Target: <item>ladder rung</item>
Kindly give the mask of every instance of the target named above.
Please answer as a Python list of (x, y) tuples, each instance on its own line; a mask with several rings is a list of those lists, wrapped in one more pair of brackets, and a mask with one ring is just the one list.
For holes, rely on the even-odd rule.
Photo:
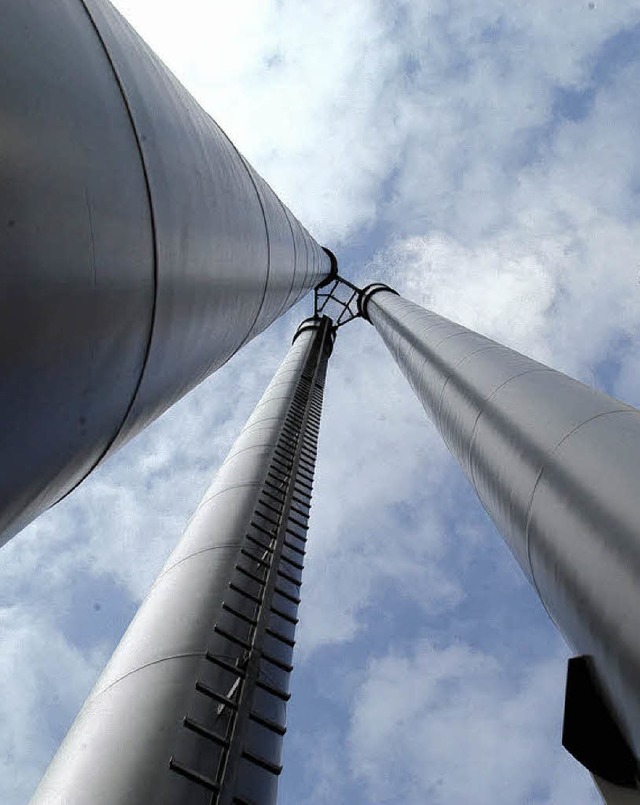
[(266, 535), (272, 538), (276, 533), (275, 529), (271, 531), (268, 530), (259, 524), (252, 520), (250, 523), (251, 527), (253, 527), (257, 530)]
[(249, 534), (246, 534), (246, 537), (248, 540), (269, 553), (273, 553), (273, 548), (266, 544)]
[(216, 633), (228, 640), (236, 644), (245, 649), (250, 651), (252, 649), (252, 645), (246, 641), (240, 638), (216, 624), (213, 628)]
[(243, 758), (244, 758), (277, 776), (280, 775), (283, 766), (272, 763), (266, 759), (245, 749), (242, 753)]
[(286, 726), (283, 726), (274, 721), (259, 714), (252, 710), (249, 714), (249, 718), (259, 724), (279, 735), (284, 736), (287, 730)]
[(305, 555), (305, 551), (292, 544), (290, 541), (285, 539), (282, 544), (291, 550), (303, 556)]
[(187, 716), (185, 716), (183, 720), (183, 726), (204, 738), (212, 741), (223, 747), (229, 747), (229, 741), (225, 737), (218, 734), (196, 721)]
[(299, 588), (302, 586), (302, 582), (296, 579), (292, 576), (281, 569), (279, 567), (276, 572), (278, 576), (286, 580), (294, 585)]
[(207, 660), (217, 665), (225, 670), (235, 674), (241, 678), (244, 679), (246, 675), (245, 671), (239, 667), (234, 665), (218, 656), (213, 654), (208, 650), (204, 656)]
[(267, 473), (267, 478), (271, 478), (278, 483), (282, 484), (287, 483), (290, 477), (290, 473), (274, 468), (270, 467)]
[[(281, 505), (283, 502), (284, 496), (283, 494), (283, 498), (276, 497), (274, 493), (268, 490), (263, 488), (260, 493)], [(265, 486), (270, 485), (265, 479)], [(263, 505), (267, 505), (266, 503)]]
[(290, 446), (281, 442), (274, 449), (274, 454), (278, 456), (287, 460), (291, 460), (295, 453), (295, 450), (293, 446)]
[(268, 486), (284, 496), (285, 493), (284, 490), (277, 486), (277, 485), (266, 479), (265, 480), (265, 485)]
[(291, 462), (285, 463), (282, 459), (275, 455), (272, 458), (272, 464), (276, 464), (276, 470), (281, 471), (288, 474), (291, 469), (293, 465)]
[(276, 585), (274, 588), (275, 592), (281, 595), (286, 599), (297, 605), (299, 605), (302, 600), (298, 597), (291, 595)]
[(270, 568), (270, 562), (260, 557), (258, 557), (253, 554), (243, 547), (240, 552), (242, 555), (259, 564), (265, 567)]
[(256, 582), (263, 586), (264, 586), (266, 580), (260, 577), (236, 563), (235, 567), (239, 572)]
[(308, 530), (308, 524), (300, 520), (295, 517), (290, 513), (289, 512), (288, 519), (289, 521), (296, 525), (305, 530)]
[(201, 681), (196, 681), (196, 690), (235, 711), (238, 707), (237, 703), (224, 695), (219, 693), (212, 688)]
[(266, 626), (265, 632), (276, 639), (293, 648), (295, 645), (295, 640), (287, 637), (276, 630)]
[[(280, 516), (281, 513), (281, 509), (276, 507), (264, 500), (260, 498), (258, 501), (258, 505), (261, 505)], [(264, 489), (262, 494), (265, 494)]]
[(261, 658), (273, 665), (288, 673), (290, 673), (293, 669), (292, 665), (277, 658), (272, 655), (262, 652), (261, 654)]
[(301, 571), (305, 568), (303, 565), (289, 558), (282, 553), (280, 557), (281, 561), (285, 561), (286, 562), (293, 567)]
[(245, 614), (238, 611), (229, 605), (225, 601), (222, 604), (222, 609), (227, 612), (245, 622), (254, 628), (257, 624), (257, 621), (253, 618)]
[(271, 524), (277, 527), (279, 524), (279, 519), (275, 519), (269, 515), (259, 511), (254, 511), (254, 515), (261, 518)]
[(230, 581), (228, 585), (231, 590), (247, 598), (260, 606), (262, 603), (262, 598), (251, 593), (243, 589), (237, 585)]
[(200, 785), (209, 790), (216, 793), (219, 792), (220, 788), (218, 784), (210, 778), (190, 768), (171, 757), (169, 761), (169, 768), (189, 780)]
[(297, 533), (289, 528), (286, 528), (285, 531), (292, 536), (304, 543), (308, 542), (307, 541), (307, 537), (302, 535), (297, 534)]
[(306, 510), (301, 509), (300, 507), (293, 504), (293, 501), (290, 505), (290, 510), (295, 512), (300, 515), (304, 517), (308, 517), (309, 515), (309, 508), (308, 506)]
[(299, 618), (292, 616), (277, 608), (278, 607), (271, 606), (270, 610), (275, 614), (291, 624), (296, 625), (299, 623)]
[(258, 687), (286, 702), (290, 700), (291, 694), (280, 689), (274, 686), (265, 680), (257, 679), (255, 684)]

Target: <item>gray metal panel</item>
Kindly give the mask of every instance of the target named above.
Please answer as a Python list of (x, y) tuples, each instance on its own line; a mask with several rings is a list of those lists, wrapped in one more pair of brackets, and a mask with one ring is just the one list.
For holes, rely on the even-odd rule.
[[(279, 451), (290, 439), (292, 417), (299, 425), (299, 444), (309, 450), (316, 437), (305, 433), (298, 406), (314, 407), (314, 426), (319, 419), (317, 384), (306, 379), (328, 335), (318, 327), (300, 333), (207, 491), (178, 544), (159, 575), (59, 749), (31, 802), (51, 805), (129, 805), (210, 803), (210, 793), (170, 769), (170, 759), (175, 756), (212, 778), (219, 776), (219, 755), (200, 736), (184, 727), (185, 715), (212, 731), (222, 732), (219, 721), (228, 717), (200, 691), (202, 684), (228, 694), (230, 672), (204, 658), (208, 649), (224, 659), (227, 649), (238, 661), (245, 652), (232, 644), (225, 650), (214, 630), (222, 624), (237, 638), (249, 639), (249, 626), (240, 618), (226, 626), (231, 585), (243, 556), (259, 550), (247, 537), (264, 506), (265, 489), (273, 495), (274, 483), (266, 484)], [(247, 760), (246, 751), (239, 758), (242, 769), (237, 790), (261, 805), (275, 802), (277, 776)], [(282, 735), (252, 720), (241, 744), (272, 764), (279, 764)], [(269, 654), (286, 667), (290, 663), (292, 646), (275, 639), (269, 632), (254, 654), (259, 662)], [(284, 726), (284, 703), (278, 698), (262, 703), (254, 694), (250, 712), (261, 712), (266, 722)], [(265, 678), (286, 691), (288, 674), (274, 665)], [(273, 564), (274, 581), (291, 594), (297, 594), (297, 587), (282, 576), (280, 564)], [(238, 596), (233, 608), (252, 618), (251, 600)], [(287, 576), (300, 579), (300, 570), (287, 564)], [(280, 527), (282, 540), (290, 522), (285, 518)], [(284, 634), (288, 621), (282, 621), (276, 632)], [(326, 366), (326, 353), (320, 368), (321, 380)], [(269, 548), (274, 558), (284, 548)], [(268, 602), (267, 617), (277, 617)], [(291, 482), (297, 477), (292, 458)], [(296, 626), (289, 623), (291, 637)]]
[(379, 291), (368, 300), (367, 313), (461, 465), (557, 625), (579, 653), (592, 656), (596, 672), (609, 703), (638, 758), (640, 750), (640, 411), (386, 291)]
[(27, 1), (3, 4), (0, 28), (0, 233), (0, 418), (3, 424), (0, 440), (0, 534), (8, 538), (80, 480), (98, 460), (120, 426), (141, 375), (150, 334), (154, 293), (153, 237), (145, 178), (133, 129), (107, 57), (81, 4), (74, 0)]
[[(92, 468), (231, 356), (329, 273), (329, 258), (311, 264), (314, 242), (294, 244), (278, 198), (243, 160), (227, 137), (106, 0), (26, 0), (4, 4), (0, 29), (0, 104), (3, 110), (0, 149), (0, 306), (1, 418), (7, 425), (0, 444), (0, 535), (4, 541), (78, 484)], [(301, 227), (289, 213), (290, 221), (302, 234)]]

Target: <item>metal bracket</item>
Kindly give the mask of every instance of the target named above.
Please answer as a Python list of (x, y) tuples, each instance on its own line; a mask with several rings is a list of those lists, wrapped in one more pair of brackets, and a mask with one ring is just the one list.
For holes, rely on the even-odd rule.
[(336, 274), (315, 288), (314, 311), (314, 318), (321, 318), (324, 314), (333, 320), (335, 329), (340, 327), (361, 316), (358, 304), (358, 300), (362, 292), (357, 286)]

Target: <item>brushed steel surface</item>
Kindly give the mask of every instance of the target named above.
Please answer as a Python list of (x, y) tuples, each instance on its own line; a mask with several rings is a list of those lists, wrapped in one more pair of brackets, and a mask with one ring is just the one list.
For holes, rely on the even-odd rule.
[(25, 0), (3, 4), (0, 32), (0, 321), (0, 415), (4, 424), (0, 444), (0, 543), (74, 488), (106, 455), (114, 451), (219, 366), (330, 273), (330, 259), (204, 111), (107, 0)]
[(578, 654), (590, 655), (608, 701), (637, 758), (640, 754), (640, 411), (387, 291), (377, 291), (368, 301), (367, 314), (467, 476), (557, 626)]
[[(177, 746), (194, 754), (203, 753), (203, 747), (188, 747), (181, 722), (186, 713), (204, 722), (207, 717), (202, 702), (194, 701), (195, 682), (208, 672), (207, 684), (216, 683), (215, 669), (203, 660), (231, 578), (260, 496), (293, 396), (319, 333), (317, 329), (300, 333), (252, 414), (191, 519), (181, 539), (164, 566), (56, 754), (32, 799), (33, 805), (143, 805), (174, 802), (176, 775), (169, 768), (169, 760)], [(179, 796), (181, 804), (210, 802), (196, 785)], [(279, 751), (281, 738), (272, 734), (262, 739), (265, 757), (271, 745)], [(260, 802), (274, 802), (274, 790), (264, 792)], [(282, 712), (270, 717), (283, 719)]]

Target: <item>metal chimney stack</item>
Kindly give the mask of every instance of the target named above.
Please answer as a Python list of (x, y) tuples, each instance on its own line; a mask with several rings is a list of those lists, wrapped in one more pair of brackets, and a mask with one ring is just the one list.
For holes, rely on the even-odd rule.
[(580, 656), (569, 663), (563, 742), (566, 748), (593, 773), (609, 803), (637, 801), (638, 761), (640, 754), (640, 411), (400, 297), (385, 285), (373, 284), (360, 294), (360, 312), (373, 324), (466, 475), (554, 622)]
[(102, 461), (216, 369), (335, 269), (331, 256), (319, 246), (218, 127), (107, 0), (48, 0), (3, 3), (0, 30), (0, 102), (3, 138), (0, 153), (0, 266), (0, 420), (5, 423), (0, 441), (0, 545), (75, 487)]
[(291, 348), (218, 473), (56, 755), (33, 798), (32, 805), (230, 805), (234, 803), (275, 804), (292, 659), (325, 375), (334, 335), (329, 318), (303, 322)]

